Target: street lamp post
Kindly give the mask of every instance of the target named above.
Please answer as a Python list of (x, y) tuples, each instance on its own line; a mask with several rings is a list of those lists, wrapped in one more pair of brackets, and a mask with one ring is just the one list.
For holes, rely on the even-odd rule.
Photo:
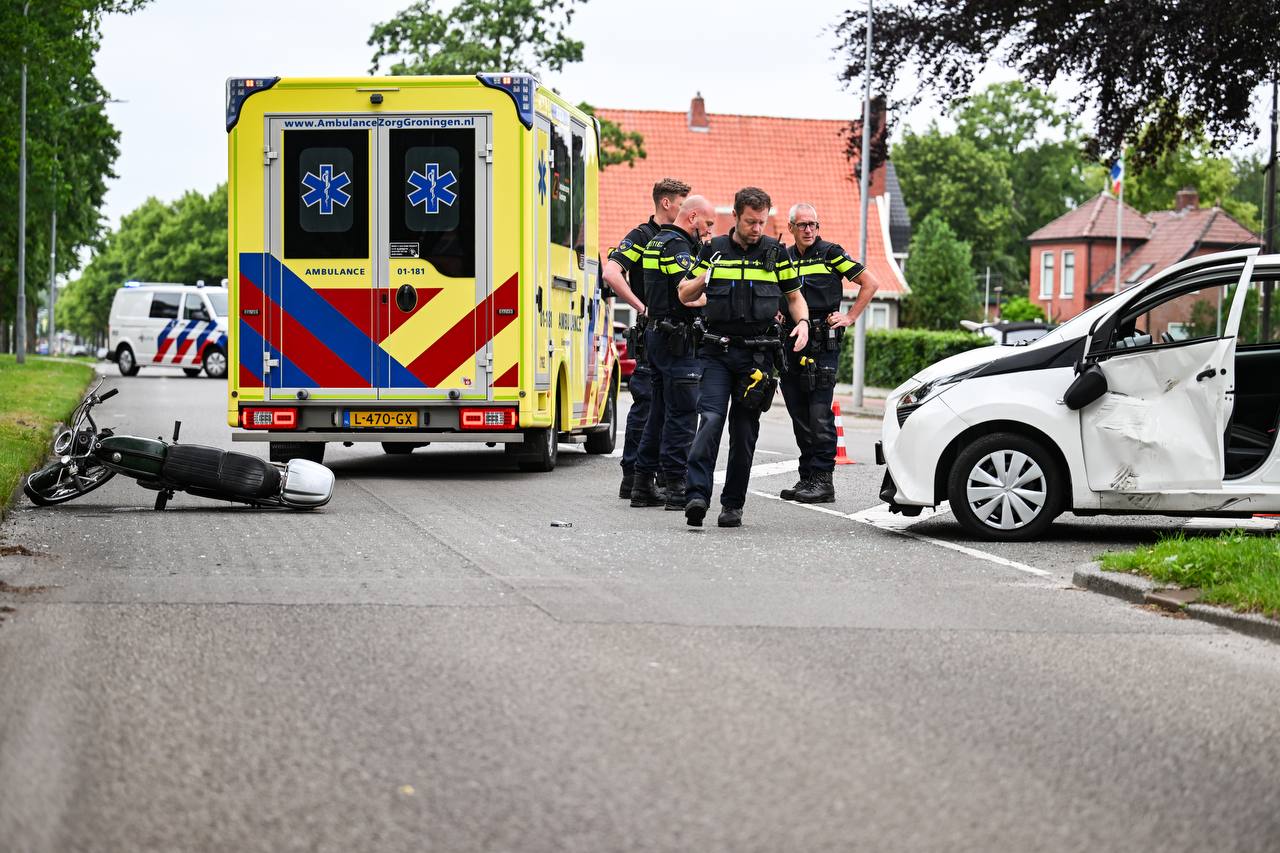
[(18, 286), (16, 302), (15, 331), (16, 363), (20, 365), (25, 363), (25, 352), (27, 343), (26, 328), (25, 271), (25, 257), (26, 225), (25, 217), (26, 197), (26, 157), (27, 69), (26, 58), (27, 52), (25, 27), (30, 1), (26, 1), (23, 7), (24, 24), (23, 43), (23, 56), (20, 75), (20, 120), (19, 165), (18, 232), (18, 255), (17, 264)]

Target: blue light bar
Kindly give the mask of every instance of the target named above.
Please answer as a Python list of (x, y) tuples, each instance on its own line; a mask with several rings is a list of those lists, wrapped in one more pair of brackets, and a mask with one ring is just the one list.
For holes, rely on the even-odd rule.
[(238, 122), (243, 103), (250, 96), (256, 93), (270, 88), (279, 81), (280, 77), (266, 77), (262, 78), (228, 78), (226, 85), (226, 131), (231, 131)]
[(534, 114), (534, 94), (539, 81), (535, 76), (525, 73), (479, 73), (475, 76), (485, 86), (506, 92), (512, 99), (515, 104), (518, 116), (527, 129), (532, 129)]

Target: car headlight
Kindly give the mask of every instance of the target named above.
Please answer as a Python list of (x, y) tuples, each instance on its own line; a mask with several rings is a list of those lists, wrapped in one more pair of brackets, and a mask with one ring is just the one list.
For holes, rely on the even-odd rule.
[(974, 368), (950, 375), (938, 378), (922, 384), (910, 390), (899, 399), (897, 410), (897, 417), (900, 427), (913, 411), (929, 399), (936, 397), (949, 388), (977, 373), (985, 364)]

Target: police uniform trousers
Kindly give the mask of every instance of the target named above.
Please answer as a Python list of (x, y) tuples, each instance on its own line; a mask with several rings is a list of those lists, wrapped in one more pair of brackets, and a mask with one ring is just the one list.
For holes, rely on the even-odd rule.
[[(814, 473), (833, 472), (835, 465), (837, 439), (832, 405), (834, 392), (834, 377), (841, 354), (837, 351), (824, 351), (810, 347), (806, 353), (788, 353), (789, 369), (780, 379), (780, 387), (792, 423), (794, 435), (800, 452), (799, 473), (802, 479)], [(808, 387), (808, 379), (799, 364), (801, 354), (816, 360), (819, 377), (825, 369), (832, 381), (823, 388), (824, 382), (818, 380), (812, 390)]]
[(638, 359), (634, 370), (627, 383), (632, 400), (626, 421), (621, 466), (625, 474), (633, 474), (641, 440), (651, 410), (653, 374), (648, 362), (647, 353), (644, 359)]
[(689, 452), (697, 421), (699, 392), (702, 370), (697, 358), (690, 354), (677, 354), (670, 345), (667, 336), (656, 328), (650, 328), (646, 333), (646, 344), (652, 376), (652, 384), (649, 414), (639, 444), (634, 471), (645, 476), (662, 471), (668, 482), (684, 480), (687, 474)]
[[(729, 450), (726, 479), (719, 499), (723, 508), (744, 508), (753, 457), (760, 426), (760, 411), (747, 409), (735, 393), (740, 381), (758, 367), (756, 351), (740, 345), (732, 344), (726, 348), (714, 345), (704, 345), (701, 350), (702, 370), (702, 389), (698, 407), (699, 421), (689, 460), (687, 499), (700, 498), (710, 503), (713, 476), (726, 420), (729, 428)], [(772, 355), (765, 369), (772, 366)]]

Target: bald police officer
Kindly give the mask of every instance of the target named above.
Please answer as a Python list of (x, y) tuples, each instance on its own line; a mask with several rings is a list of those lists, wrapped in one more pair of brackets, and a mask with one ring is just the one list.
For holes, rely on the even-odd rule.
[[(795, 242), (789, 251), (809, 313), (810, 335), (806, 349), (791, 354), (790, 364), (780, 383), (800, 453), (798, 483), (780, 493), (783, 499), (807, 503), (833, 502), (835, 498), (833, 479), (837, 441), (832, 403), (841, 344), (845, 329), (854, 324), (879, 287), (863, 265), (849, 256), (840, 245), (821, 239), (817, 212), (812, 204), (794, 204), (789, 213), (789, 229)], [(859, 286), (858, 296), (847, 312), (840, 311), (844, 280), (856, 281)]]

